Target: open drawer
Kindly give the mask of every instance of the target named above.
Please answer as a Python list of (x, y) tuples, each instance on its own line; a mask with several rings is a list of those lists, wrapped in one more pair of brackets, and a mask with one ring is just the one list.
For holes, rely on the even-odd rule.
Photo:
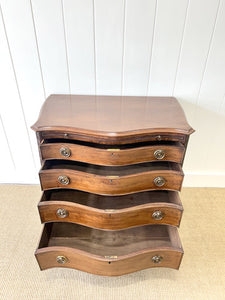
[(179, 163), (182, 163), (184, 155), (185, 149), (184, 145), (182, 143), (173, 141), (155, 142), (146, 142), (123, 145), (108, 145), (91, 143), (62, 139), (47, 139), (41, 141), (40, 148), (40, 152), (42, 160), (57, 159), (63, 159), (101, 165), (124, 165), (135, 164), (144, 162), (159, 161), (171, 161)]
[(123, 196), (103, 196), (75, 190), (57, 189), (57, 190), (44, 191), (42, 197), (38, 205), (39, 212), (42, 223), (53, 222), (67, 222), (76, 223), (95, 228), (114, 230), (149, 224), (167, 224), (177, 226), (179, 226), (183, 210), (182, 204), (179, 197), (178, 192), (172, 191), (151, 191), (131, 194)]
[(121, 195), (150, 190), (174, 190), (179, 191), (181, 188), (184, 175), (180, 164), (172, 162), (157, 162), (147, 163), (125, 166), (101, 166), (77, 162), (61, 160), (47, 160), (44, 164), (39, 173), (42, 189), (44, 190), (60, 188), (65, 188), (76, 189), (92, 193), (107, 195)]
[(129, 273), (148, 268), (157, 267), (166, 267), (178, 269), (182, 259), (183, 251), (176, 227), (164, 225), (149, 225), (122, 230), (114, 231), (107, 231), (95, 229), (76, 224), (68, 223), (49, 223), (44, 225), (42, 236), (37, 250), (35, 254), (41, 270), (56, 267), (61, 267), (72, 268), (99, 275), (115, 276)]

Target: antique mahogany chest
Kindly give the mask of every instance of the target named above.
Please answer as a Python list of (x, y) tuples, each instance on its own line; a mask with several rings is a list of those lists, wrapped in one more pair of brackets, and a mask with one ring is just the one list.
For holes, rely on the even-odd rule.
[(182, 186), (183, 176), (182, 166), (190, 134), (194, 131), (187, 122), (183, 111), (177, 100), (172, 97), (96, 96), (72, 95), (51, 95), (45, 102), (41, 110), (38, 120), (32, 127), (36, 132), (41, 162), (40, 181), (43, 194), (38, 205), (41, 221), (44, 225), (39, 245), (35, 254), (41, 270), (54, 267), (62, 267), (73, 268), (100, 275), (116, 276), (152, 267), (164, 267), (179, 268), (183, 252), (177, 229), (180, 223), (183, 210), (179, 195)]

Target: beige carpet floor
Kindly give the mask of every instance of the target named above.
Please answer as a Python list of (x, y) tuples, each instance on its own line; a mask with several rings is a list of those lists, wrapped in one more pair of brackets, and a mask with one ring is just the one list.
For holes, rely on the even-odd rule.
[(41, 193), (39, 186), (19, 185), (0, 185), (0, 197), (1, 201), (0, 212), (0, 300), (29, 299), (60, 299), (64, 300), (68, 299), (117, 300), (135, 299), (144, 300), (177, 300), (214, 300), (225, 300), (225, 189), (184, 188), (181, 194), (184, 210), (183, 217), (179, 231), (185, 254), (179, 271), (171, 269), (161, 268), (149, 269), (119, 277), (103, 277), (85, 273), (77, 270), (58, 268), (40, 271), (37, 263), (33, 254), (38, 242), (42, 227), (37, 210), (37, 206)]

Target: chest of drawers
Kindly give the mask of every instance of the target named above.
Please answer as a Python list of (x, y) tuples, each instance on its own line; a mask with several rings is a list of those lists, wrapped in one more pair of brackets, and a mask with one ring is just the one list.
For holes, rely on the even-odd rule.
[(100, 275), (114, 276), (121, 275), (152, 267), (169, 267), (178, 269), (183, 255), (183, 251), (177, 230), (181, 220), (183, 209), (179, 196), (184, 175), (182, 167), (189, 136), (194, 131), (187, 122), (184, 113), (177, 100), (171, 97), (92, 96), (76, 95), (51, 95), (44, 103), (37, 121), (31, 128), (36, 131), (41, 163), (40, 180), (43, 193), (38, 206), (41, 221), (44, 225), (40, 241), (35, 254), (41, 270), (54, 267), (63, 267), (72, 268)]

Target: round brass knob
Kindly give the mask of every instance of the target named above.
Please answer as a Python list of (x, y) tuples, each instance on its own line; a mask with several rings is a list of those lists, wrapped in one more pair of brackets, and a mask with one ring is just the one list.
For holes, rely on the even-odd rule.
[(61, 147), (63, 148), (60, 148), (60, 154), (64, 157), (70, 157), (71, 156), (71, 152), (69, 148), (65, 147)]
[(163, 215), (162, 211), (154, 211), (152, 215), (152, 218), (156, 220), (160, 220), (163, 219), (164, 215)]
[(63, 184), (64, 185), (68, 185), (70, 182), (69, 176), (68, 178), (66, 175), (60, 175), (58, 178), (59, 183)]
[(162, 187), (165, 183), (166, 182), (164, 178), (165, 177), (159, 176), (154, 179), (154, 184), (159, 187)]
[(68, 211), (67, 210), (63, 208), (59, 208), (56, 213), (58, 217), (63, 218), (67, 217), (68, 215)]
[(57, 260), (56, 258), (57, 262), (57, 263), (61, 264), (65, 264), (68, 260), (67, 257), (63, 256), (57, 256)]
[(165, 151), (160, 149), (156, 150), (155, 149), (154, 156), (157, 160), (162, 160), (165, 156)]
[(162, 263), (161, 262), (163, 258), (163, 257), (159, 255), (156, 255), (152, 257), (152, 262), (156, 264), (158, 263)]

